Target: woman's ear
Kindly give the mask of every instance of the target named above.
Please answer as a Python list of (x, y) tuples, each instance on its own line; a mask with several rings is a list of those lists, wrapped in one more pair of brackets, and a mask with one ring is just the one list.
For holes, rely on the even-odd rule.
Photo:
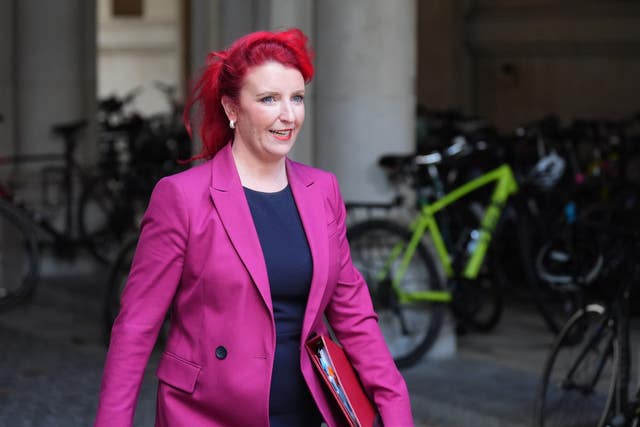
[(230, 98), (226, 96), (222, 96), (221, 101), (224, 110), (227, 117), (230, 121), (237, 121), (237, 114), (235, 106), (235, 104)]

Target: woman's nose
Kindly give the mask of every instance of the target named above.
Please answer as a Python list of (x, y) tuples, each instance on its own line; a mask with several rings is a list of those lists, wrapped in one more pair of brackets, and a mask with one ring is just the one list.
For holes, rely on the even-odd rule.
[(293, 122), (295, 117), (293, 111), (293, 107), (290, 102), (283, 102), (282, 104), (280, 117), (281, 121), (286, 122)]

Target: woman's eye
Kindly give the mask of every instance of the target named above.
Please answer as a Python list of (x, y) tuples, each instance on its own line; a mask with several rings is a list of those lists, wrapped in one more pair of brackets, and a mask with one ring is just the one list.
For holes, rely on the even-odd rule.
[(276, 101), (274, 96), (266, 96), (260, 99), (261, 102), (266, 104), (270, 104)]
[(299, 103), (302, 103), (304, 99), (304, 96), (302, 95), (296, 95), (292, 97), (293, 102)]

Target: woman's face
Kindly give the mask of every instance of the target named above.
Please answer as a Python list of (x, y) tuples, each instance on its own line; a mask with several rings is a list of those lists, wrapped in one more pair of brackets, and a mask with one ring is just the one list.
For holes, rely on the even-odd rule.
[(235, 108), (228, 109), (229, 118), (236, 122), (234, 143), (242, 144), (256, 159), (268, 162), (280, 160), (286, 156), (292, 147), (303, 123), (305, 114), (304, 101), (305, 83), (301, 74), (297, 69), (284, 66), (277, 62), (269, 62), (251, 68), (247, 73), (240, 91), (239, 100)]

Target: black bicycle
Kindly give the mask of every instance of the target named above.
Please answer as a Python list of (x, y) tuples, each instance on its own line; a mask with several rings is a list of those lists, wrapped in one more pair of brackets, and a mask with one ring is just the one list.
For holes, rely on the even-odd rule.
[(630, 295), (633, 288), (640, 279), (640, 267), (636, 261), (640, 251), (637, 234), (608, 225), (591, 224), (592, 228), (600, 233), (600, 238), (605, 240), (601, 247), (606, 247), (606, 265), (600, 280), (590, 286), (599, 285), (600, 301), (588, 303), (574, 313), (558, 335), (546, 362), (535, 402), (534, 422), (536, 427), (625, 427), (638, 425), (638, 401), (629, 398), (629, 389), (631, 360), (630, 325)]
[[(12, 306), (32, 293), (39, 278), (40, 248), (44, 246), (51, 248), (54, 255), (61, 258), (72, 259), (80, 248), (86, 248), (86, 242), (76, 236), (74, 219), (76, 192), (77, 185), (82, 185), (90, 179), (90, 172), (81, 167), (74, 157), (79, 132), (87, 126), (86, 119), (54, 125), (51, 131), (64, 141), (64, 149), (62, 153), (27, 154), (0, 158), (0, 165), (13, 168), (7, 180), (0, 183), (0, 233), (2, 237), (0, 247), (0, 310)], [(46, 164), (39, 170), (41, 180), (40, 207), (35, 207), (27, 202), (27, 197), (21, 198), (20, 186), (14, 182), (20, 179), (11, 178), (21, 173), (20, 166), (33, 163), (42, 163)]]
[(167, 113), (144, 117), (134, 113), (126, 113), (126, 107), (140, 93), (141, 88), (135, 88), (121, 98), (111, 96), (99, 102), (98, 143), (100, 150), (97, 176), (85, 186), (79, 200), (78, 211), (78, 224), (80, 236), (88, 243), (88, 248), (97, 258), (110, 263), (114, 261), (121, 244), (127, 240), (129, 236), (137, 234), (139, 223), (155, 184), (163, 176), (181, 171), (187, 168), (181, 161), (191, 157), (191, 147), (190, 138), (181, 120), (182, 107), (176, 100), (174, 87), (156, 82), (155, 87), (165, 95), (170, 108)]

